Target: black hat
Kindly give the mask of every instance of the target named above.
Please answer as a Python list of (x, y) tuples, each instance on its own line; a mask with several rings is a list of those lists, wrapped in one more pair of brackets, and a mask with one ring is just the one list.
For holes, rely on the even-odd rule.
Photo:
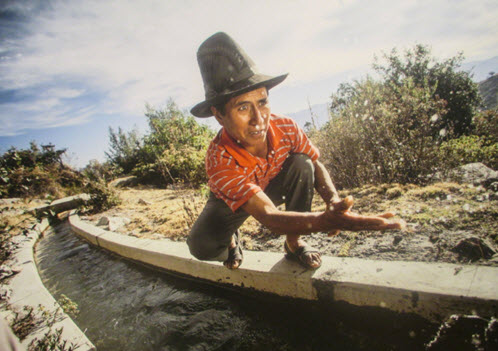
[(286, 78), (288, 74), (273, 77), (259, 73), (253, 61), (233, 39), (225, 33), (219, 32), (206, 39), (200, 46), (197, 53), (197, 58), (204, 85), (205, 93), (205, 101), (196, 105), (191, 109), (191, 113), (197, 117), (209, 117), (213, 115), (209, 107), (228, 101), (231, 98), (252, 90), (265, 86), (269, 89), (279, 84)]

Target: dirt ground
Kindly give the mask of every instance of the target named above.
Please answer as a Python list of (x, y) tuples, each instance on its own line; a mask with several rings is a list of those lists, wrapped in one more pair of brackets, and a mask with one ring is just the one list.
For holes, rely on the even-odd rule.
[[(441, 262), (498, 266), (498, 200), (498, 194), (481, 186), (452, 183), (437, 183), (424, 187), (393, 184), (365, 187), (340, 192), (341, 196), (353, 195), (355, 202), (354, 211), (365, 215), (393, 211), (408, 224), (404, 231), (371, 232), (343, 232), (332, 238), (323, 233), (316, 233), (308, 236), (304, 239), (324, 255), (389, 260)], [(108, 217), (113, 230), (124, 235), (156, 239), (167, 238), (178, 241), (184, 241), (195, 219), (202, 209), (206, 200), (205, 192), (188, 189), (160, 189), (141, 186), (117, 190), (123, 203), (107, 212), (81, 217), (97, 225), (102, 217)], [(283, 236), (277, 236), (262, 226), (254, 218), (249, 218), (241, 228), (244, 250), (283, 252)], [(325, 206), (317, 194), (313, 206), (314, 211), (323, 211)]]

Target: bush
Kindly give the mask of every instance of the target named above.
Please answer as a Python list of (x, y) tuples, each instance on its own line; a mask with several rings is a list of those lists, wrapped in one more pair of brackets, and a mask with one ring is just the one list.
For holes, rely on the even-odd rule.
[(488, 110), (478, 113), (473, 119), (473, 133), (470, 135), (462, 136), (458, 138), (445, 141), (441, 146), (441, 156), (445, 161), (449, 167), (454, 167), (468, 163), (481, 162), (494, 169), (498, 169), (498, 111)]
[(493, 169), (498, 169), (498, 142), (487, 146), (486, 137), (483, 136), (471, 135), (469, 136), (463, 136), (459, 138), (446, 141), (441, 146), (441, 156), (449, 167), (455, 167), (464, 164), (476, 162), (481, 162)]
[(444, 102), (433, 98), (433, 89), (417, 87), (411, 80), (407, 80), (394, 91), (391, 86), (367, 78), (366, 80), (342, 85), (337, 94), (333, 96), (332, 109), (336, 113), (322, 129), (311, 134), (322, 155), (321, 160), (329, 170), (338, 188), (358, 187), (366, 183), (418, 183), (422, 181), (420, 176), (435, 171), (434, 166), (439, 158), (438, 147), (440, 142), (439, 137), (432, 137), (433, 130), (438, 129), (445, 136), (451, 133), (451, 130), (441, 129), (441, 115), (445, 113)]
[(111, 163), (112, 162), (107, 162), (101, 163), (96, 160), (90, 160), (86, 167), (82, 170), (82, 174), (90, 181), (97, 181), (104, 180), (106, 183), (114, 179), (119, 175), (123, 173), (121, 169), (117, 166)]
[[(136, 141), (133, 135), (126, 136), (121, 130), (117, 135), (111, 135), (111, 147), (114, 151), (114, 157), (110, 159), (111, 164), (121, 167), (126, 164), (131, 173), (139, 178), (142, 183), (148, 183), (163, 186), (173, 183), (186, 183), (197, 186), (205, 182), (204, 159), (206, 149), (214, 134), (207, 126), (199, 125), (193, 116), (188, 116), (178, 108), (176, 104), (170, 100), (166, 108), (162, 110), (156, 110), (147, 105), (145, 114), (150, 128), (150, 133), (144, 136), (142, 141)], [(131, 145), (137, 146), (132, 151)]]
[(41, 196), (50, 195), (55, 197), (59, 197), (78, 192), (83, 184), (83, 178), (81, 174), (64, 165), (61, 158), (66, 149), (56, 150), (54, 144), (42, 145), (41, 151), (35, 142), (32, 142), (30, 148), (18, 150), (15, 148), (11, 148), (0, 157), (0, 197), (18, 197)]
[(456, 136), (468, 134), (472, 129), (472, 119), (481, 103), (481, 99), (477, 84), (473, 82), (469, 73), (459, 69), (464, 58), (461, 53), (454, 57), (441, 61), (431, 56), (431, 49), (427, 46), (419, 44), (410, 49), (406, 50), (402, 56), (394, 48), (390, 54), (382, 54), (383, 59), (387, 63), (383, 64), (376, 58), (373, 67), (381, 76), (384, 82), (395, 87), (402, 87), (406, 80), (412, 80), (415, 86), (422, 88), (428, 87), (432, 89), (432, 98), (444, 100), (446, 104), (446, 112), (441, 117), (444, 128), (453, 130)]
[(90, 195), (90, 199), (88, 202), (88, 206), (90, 207), (90, 211), (96, 213), (104, 211), (109, 209), (120, 204), (121, 201), (116, 191), (112, 188), (102, 179), (101, 180), (89, 182), (86, 187), (86, 192)]
[(143, 144), (138, 135), (138, 131), (136, 130), (126, 133), (119, 127), (117, 133), (109, 126), (110, 150), (105, 153), (111, 165), (113, 165), (115, 170), (121, 170), (123, 174), (128, 174), (132, 172), (141, 159), (139, 154)]
[(490, 145), (498, 143), (498, 110), (486, 110), (488, 111), (483, 111), (477, 114), (473, 119), (474, 130), (474, 134), (483, 138), (485, 145)]

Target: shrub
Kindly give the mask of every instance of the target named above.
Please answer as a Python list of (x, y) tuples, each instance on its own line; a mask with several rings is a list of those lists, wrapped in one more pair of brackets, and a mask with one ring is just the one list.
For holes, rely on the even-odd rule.
[[(322, 161), (329, 170), (338, 187), (357, 187), (366, 183), (387, 183), (396, 182), (404, 184), (421, 182), (420, 176), (433, 172), (439, 156), (438, 150), (439, 138), (432, 136), (433, 130), (441, 127), (441, 116), (444, 112), (444, 101), (432, 99), (433, 89), (417, 87), (411, 80), (406, 80), (403, 85), (394, 90), (391, 86), (377, 82), (369, 77), (365, 80), (341, 86), (337, 95), (333, 95), (332, 110), (336, 112), (322, 129), (314, 133), (312, 137), (322, 154)], [(441, 128), (441, 134), (447, 135), (452, 132)]]
[(90, 195), (90, 199), (88, 203), (91, 212), (95, 212), (95, 213), (104, 211), (118, 205), (121, 201), (116, 191), (112, 188), (102, 179), (101, 180), (89, 182), (86, 187), (86, 192)]
[[(142, 141), (134, 143), (138, 148), (127, 156), (125, 152), (120, 153), (124, 158), (121, 163), (117, 162), (118, 158), (110, 159), (111, 163), (117, 166), (124, 164), (133, 164), (132, 171), (143, 183), (150, 183), (161, 186), (179, 182), (197, 186), (205, 181), (204, 160), (206, 148), (213, 136), (213, 132), (206, 126), (200, 125), (192, 116), (188, 116), (178, 108), (176, 104), (170, 100), (166, 108), (162, 110), (156, 110), (146, 105), (146, 115), (151, 133), (145, 135)], [(131, 136), (125, 137), (121, 131), (121, 137), (117, 139), (111, 135), (111, 145), (116, 145), (116, 140), (121, 140), (120, 145), (129, 145)]]
[(105, 153), (110, 163), (114, 166), (115, 170), (121, 170), (123, 174), (130, 174), (140, 160), (140, 150), (144, 143), (140, 139), (137, 130), (133, 130), (127, 133), (125, 133), (120, 127), (116, 133), (111, 127), (109, 127), (110, 149), (109, 151)]
[(13, 147), (11, 148), (0, 157), (0, 195), (3, 197), (21, 197), (50, 195), (57, 197), (78, 192), (83, 184), (83, 178), (80, 174), (64, 164), (61, 158), (66, 149), (56, 150), (54, 145), (50, 144), (46, 145), (42, 145), (41, 151), (35, 142), (32, 142), (29, 149), (23, 149), (19, 150)]
[(473, 134), (482, 137), (485, 145), (490, 145), (498, 143), (498, 110), (487, 110), (479, 113), (473, 118), (474, 132)]
[(196, 187), (207, 181), (207, 176), (205, 170), (204, 161), (206, 152), (204, 148), (198, 149), (190, 145), (183, 145), (178, 148), (171, 146), (163, 154), (161, 161), (166, 164), (173, 179), (178, 182), (187, 182)]
[(453, 129), (457, 136), (468, 134), (472, 128), (472, 119), (481, 103), (481, 99), (477, 84), (473, 82), (469, 73), (459, 69), (464, 59), (462, 53), (443, 61), (439, 60), (431, 55), (430, 47), (419, 44), (407, 50), (401, 56), (395, 48), (388, 54), (383, 53), (384, 65), (376, 57), (373, 67), (385, 82), (395, 87), (402, 87), (406, 80), (412, 80), (415, 86), (422, 88), (428, 87), (433, 88), (432, 99), (440, 99), (446, 101), (446, 113), (441, 116), (444, 129)]
[(106, 162), (102, 163), (96, 160), (90, 160), (86, 167), (82, 170), (82, 174), (91, 181), (98, 181), (102, 179), (107, 182), (108, 182), (114, 179), (119, 175), (122, 174), (122, 170), (116, 165), (110, 162)]
[(481, 162), (494, 169), (498, 169), (498, 143), (487, 145), (486, 138), (485, 136), (470, 135), (460, 137), (460, 138), (448, 140), (441, 145), (441, 156), (445, 161), (449, 167), (455, 167), (459, 165), (476, 162)]

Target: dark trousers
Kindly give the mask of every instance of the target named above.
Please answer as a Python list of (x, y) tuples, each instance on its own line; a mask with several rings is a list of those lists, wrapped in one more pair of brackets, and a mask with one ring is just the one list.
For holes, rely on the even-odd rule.
[[(228, 249), (232, 236), (250, 215), (241, 208), (233, 212), (223, 200), (217, 199), (212, 192), (205, 206), (192, 228), (187, 241), (191, 254), (200, 260), (225, 261), (228, 256)], [(272, 180), (264, 191), (277, 207), (284, 203), (287, 211), (307, 212), (311, 210), (311, 206), (314, 189), (314, 167), (310, 158), (303, 154), (292, 154), (286, 160), (280, 173)]]

